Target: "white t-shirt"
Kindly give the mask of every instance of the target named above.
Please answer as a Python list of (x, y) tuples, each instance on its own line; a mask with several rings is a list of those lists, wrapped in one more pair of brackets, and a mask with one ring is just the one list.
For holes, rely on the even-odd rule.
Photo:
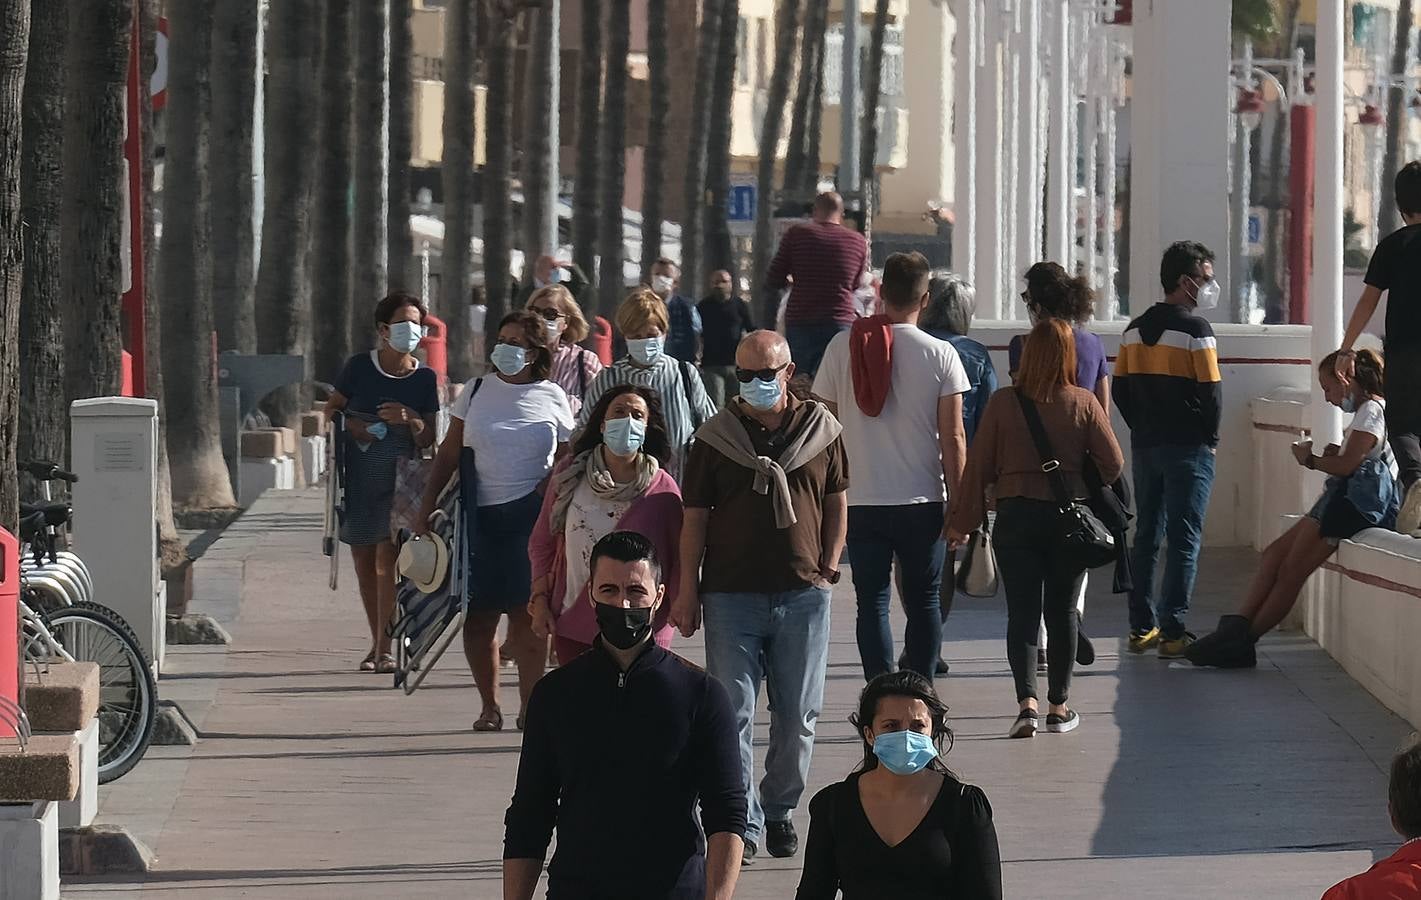
[(552, 469), (558, 444), (569, 440), (574, 424), (569, 404), (563, 389), (548, 380), (526, 384), (509, 384), (495, 374), (482, 377), (482, 385), (475, 396), (472, 391), (474, 379), (465, 384), (451, 409), (452, 416), (463, 421), (463, 443), (474, 450), (478, 477), (477, 501), (480, 506), (498, 505), (522, 498), (534, 490)]
[(567, 569), (566, 590), (561, 609), (565, 613), (573, 607), (590, 575), (591, 551), (598, 541), (613, 530), (631, 505), (631, 500), (610, 500), (597, 495), (584, 477), (576, 486), (568, 510), (564, 534)]
[(1367, 458), (1377, 459), (1388, 458), (1389, 450), (1386, 438), (1385, 411), (1384, 401), (1371, 398), (1358, 407), (1343, 437), (1343, 447), (1353, 432), (1360, 432), (1373, 435), (1377, 439)]
[(856, 404), (850, 367), (849, 332), (841, 332), (828, 344), (814, 384), (814, 394), (837, 404), (851, 474), (848, 501), (850, 505), (867, 506), (903, 505), (946, 501), (939, 441), (937, 414), (939, 398), (968, 392), (972, 387), (956, 350), (947, 342), (935, 338), (913, 325), (893, 325), (891, 388), (879, 417), (867, 417)]

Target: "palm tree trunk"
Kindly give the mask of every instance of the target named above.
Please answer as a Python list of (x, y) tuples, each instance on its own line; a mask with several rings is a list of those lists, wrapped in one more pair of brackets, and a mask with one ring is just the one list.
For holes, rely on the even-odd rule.
[(821, 46), (825, 43), (827, 24), (828, 0), (807, 0), (804, 26), (802, 30), (799, 59), (799, 77), (791, 117), (790, 135), (786, 152), (784, 182), (786, 190), (801, 193), (812, 189), (813, 180), (808, 172), (809, 121), (813, 113), (812, 102), (822, 60)]
[[(386, 137), (389, 123), (389, 0), (352, 0), (356, 9), (355, 152), (354, 267), (354, 293), (366, 301), (355, 306), (368, 309), (388, 292), (388, 193), (389, 147)], [(370, 345), (373, 337), (372, 319), (358, 314), (353, 316), (352, 346), (358, 350)]]
[[(725, 0), (704, 0), (698, 40), (690, 126), (690, 143), (683, 188), (685, 214), (681, 231), (682, 284), (686, 295), (696, 296), (703, 283), (701, 235), (706, 218), (706, 189), (710, 150), (711, 126), (713, 119), (712, 106), (719, 86), (714, 80), (720, 47)], [(643, 274), (647, 274), (649, 268), (644, 265)]]
[(352, 214), (350, 200), (354, 146), (353, 100), (354, 69), (353, 65), (354, 17), (350, 4), (328, 0), (324, 12), (324, 51), (321, 64), (320, 131), (314, 205), (314, 254), (311, 279), (313, 375), (320, 380), (333, 381), (351, 352), (352, 321), (356, 318), (369, 319), (370, 298), (354, 296), (352, 270)]
[(195, 0), (172, 6), (170, 19), (171, 53), (167, 113), (168, 127), (163, 197), (164, 235), (160, 258), (161, 352), (168, 423), (166, 434), (171, 467), (173, 503), (180, 508), (210, 508), (235, 506), (228, 472), (222, 454), (217, 382), (211, 343), (214, 324), (211, 275), (209, 157), (211, 39), (215, 0)]
[[(1262, 286), (1265, 293), (1265, 324), (1278, 324), (1287, 322), (1287, 305), (1283, 282), (1285, 227), (1281, 213), (1285, 203), (1285, 188), (1287, 181), (1283, 160), (1289, 130), (1286, 115), (1280, 110), (1271, 138), (1269, 150), (1268, 233), (1265, 249), (1264, 272), (1268, 273)], [(1276, 56), (1290, 59), (1298, 43), (1301, 0), (1289, 0), (1285, 8), (1280, 47)]]
[(212, 245), (222, 250), (212, 256), (212, 304), (215, 311), (219, 349), (252, 354), (257, 348), (255, 310), (255, 260), (254, 118), (257, 80), (257, 46), (260, 14), (258, 0), (225, 0), (214, 5), (212, 71), (211, 175)]
[[(640, 266), (642, 279), (649, 283), (651, 267), (661, 255), (664, 201), (664, 194), (668, 185), (665, 176), (667, 125), (670, 108), (670, 77), (668, 51), (665, 35), (667, 30), (667, 0), (647, 0), (649, 107), (648, 129), (643, 158), (642, 241)], [(685, 277), (684, 281), (693, 295), (700, 281)], [(702, 129), (692, 135), (692, 143), (699, 146), (704, 142)], [(703, 152), (692, 150), (693, 158)], [(683, 233), (683, 250), (688, 243)]]
[(887, 22), (889, 11), (889, 0), (877, 0), (874, 21), (871, 31), (870, 56), (864, 98), (863, 127), (860, 152), (860, 184), (866, 198), (865, 209), (866, 218), (871, 217), (876, 201), (874, 189), (879, 131), (877, 112), (881, 93), (881, 83)]
[(728, 218), (728, 204), (733, 108), (738, 51), (739, 0), (723, 0), (724, 5), (721, 12), (707, 138), (705, 233), (705, 250), (702, 272), (725, 269), (732, 273), (733, 282), (738, 275)]
[(630, 52), (630, 0), (610, 0), (607, 34), (606, 82), (604, 95), (600, 152), (602, 205), (598, 247), (600, 259), (598, 286), (598, 312), (611, 319), (624, 293), (624, 207), (626, 127), (627, 117), (627, 58)]
[(599, 207), (599, 131), (602, 113), (601, 95), (603, 76), (603, 0), (583, 0), (581, 7), (581, 45), (579, 49), (579, 79), (576, 176), (574, 187), (572, 225), (575, 263), (588, 277), (595, 277), (598, 231), (601, 218)]
[(390, 17), (389, 104), (389, 185), (388, 279), (391, 289), (402, 289), (418, 294), (419, 280), (413, 273), (413, 239), (410, 229), (411, 199), (411, 173), (410, 168), (413, 146), (412, 0), (391, 0)]
[[(1377, 197), (1380, 207), (1379, 234), (1385, 236), (1401, 227), (1400, 213), (1395, 203), (1390, 201), (1391, 186), (1401, 165), (1401, 151), (1409, 124), (1406, 104), (1410, 93), (1402, 86), (1392, 86), (1388, 92), (1387, 131), (1383, 160), (1382, 189), (1386, 197)], [(1395, 28), (1395, 42), (1390, 72), (1410, 72), (1413, 62), (1412, 34), (1414, 23), (1413, 0), (1399, 0)]]
[[(18, 433), (18, 458), (62, 462), (66, 459), (68, 419), (64, 393), (64, 314), (61, 247), (63, 179), (62, 162), (65, 78), (63, 65), (36, 65), (25, 73), (22, 118), (21, 219), (27, 224), (23, 231), (24, 273), (19, 323), (19, 416), (25, 427)], [(41, 3), (32, 10), (27, 57), (39, 60), (63, 58), (68, 29), (68, 11), (65, 3)], [(38, 497), (37, 486), (26, 476), (20, 476), (22, 496)]]
[(521, 242), (524, 258), (524, 276), (525, 280), (539, 254), (556, 252), (556, 242), (549, 246), (549, 236), (555, 223), (547, 221), (549, 192), (556, 196), (558, 185), (549, 181), (550, 160), (559, 150), (553, 146), (550, 129), (536, 124), (545, 121), (551, 110), (557, 108), (558, 87), (555, 76), (558, 71), (553, 53), (559, 22), (551, 4), (545, 3), (542, 7), (529, 11), (531, 40), (524, 80), (524, 121), (529, 124), (523, 130), (522, 176), (523, 200)]
[(483, 264), (487, 308), (486, 333), (493, 331), (509, 307), (512, 236), (511, 180), (512, 168), (513, 50), (517, 27), (516, 14), (500, 5), (492, 7), (499, 12), (488, 17), (490, 32), (487, 43), (485, 162), (483, 180)]
[(827, 51), (827, 40), (822, 40), (818, 43), (813, 86), (809, 106), (809, 114), (806, 132), (805, 159), (802, 187), (805, 194), (817, 194), (821, 164), (821, 148), (825, 70), (825, 62)]
[[(318, 148), (317, 131), (309, 126), (311, 111), (318, 108), (317, 84), (322, 30), (319, 4), (306, 0), (275, 0), (271, 3), (267, 46), (268, 90), (265, 108), (265, 192), (261, 255), (256, 294), (258, 351), (262, 353), (304, 355), (307, 374), (311, 372), (310, 345), (310, 306), (305, 264), (311, 236), (311, 201), (315, 179), (315, 159)], [(273, 394), (267, 410), (278, 424), (288, 424), (300, 413), (300, 389), (291, 386)], [(374, 263), (383, 268), (383, 253)]]
[[(21, 209), (21, 135), (30, 17), (29, 0), (0, 0), (0, 346), (13, 347), (18, 340), (24, 258)], [(19, 411), (17, 353), (0, 354), (0, 525), (12, 531), (18, 528), (18, 484), (16, 474), (17, 427)]]
[(752, 278), (752, 291), (761, 294), (760, 322), (772, 323), (776, 320), (779, 298), (766, 289), (764, 284), (772, 252), (771, 216), (774, 199), (774, 172), (793, 60), (794, 43), (798, 28), (800, 0), (782, 0), (777, 12), (774, 62), (761, 134)]
[(439, 306), (446, 323), (449, 375), (452, 382), (459, 383), (472, 377), (474, 364), (472, 332), (469, 317), (471, 293), (471, 248), (473, 225), (474, 117), (475, 96), (474, 67), (477, 48), (474, 0), (454, 0), (445, 9), (443, 155), (441, 172), (445, 234), (442, 255)]
[(118, 394), (121, 383), (122, 230), (125, 212), (123, 141), (126, 126), (124, 109), (133, 21), (133, 0), (71, 0), (65, 113), (63, 247), (66, 311), (66, 399)]

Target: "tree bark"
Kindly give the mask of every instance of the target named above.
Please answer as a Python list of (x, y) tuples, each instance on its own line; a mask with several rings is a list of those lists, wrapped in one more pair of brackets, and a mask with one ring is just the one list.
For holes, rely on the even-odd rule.
[[(712, 107), (720, 87), (715, 80), (717, 62), (720, 58), (723, 17), (727, 0), (704, 0), (698, 40), (690, 125), (690, 146), (682, 188), (686, 213), (682, 223), (681, 244), (683, 289), (688, 296), (697, 296), (705, 280), (702, 262), (702, 237), (706, 216), (706, 188), (713, 118)], [(648, 275), (648, 268), (643, 266), (643, 275)]]
[(625, 160), (627, 109), (627, 59), (630, 52), (630, 0), (610, 0), (608, 17), (606, 77), (601, 128), (600, 156), (601, 221), (599, 237), (598, 313), (612, 319), (625, 291), (623, 269), (625, 246), (623, 229), (624, 217)]
[[(305, 265), (311, 237), (311, 202), (315, 180), (315, 160), (318, 149), (317, 130), (309, 126), (312, 111), (318, 108), (317, 82), (322, 30), (320, 4), (309, 0), (273, 0), (269, 8), (267, 59), (269, 89), (265, 104), (265, 187), (261, 255), (256, 294), (258, 352), (262, 353), (303, 355), (308, 378), (313, 366), (310, 356), (310, 305)], [(300, 413), (302, 390), (296, 385), (274, 391), (265, 407), (277, 424), (290, 425)], [(383, 256), (374, 262), (383, 267)]]
[(766, 104), (760, 143), (762, 150), (759, 158), (757, 201), (751, 291), (762, 298), (758, 315), (761, 322), (774, 323), (778, 310), (778, 297), (765, 288), (765, 278), (773, 251), (771, 215), (774, 203), (774, 174), (778, 144), (782, 128), (793, 58), (794, 42), (798, 27), (800, 0), (784, 0), (777, 9), (774, 63)]
[(828, 0), (807, 0), (804, 24), (801, 35), (799, 59), (799, 75), (791, 117), (791, 123), (784, 169), (784, 183), (786, 190), (800, 193), (813, 190), (813, 184), (817, 179), (808, 174), (809, 121), (813, 112), (811, 105), (819, 78), (819, 67), (822, 62), (821, 46), (826, 42)]
[(454, 0), (446, 7), (444, 57), (445, 100), (443, 124), (443, 155), (441, 172), (445, 229), (441, 268), (439, 309), (446, 322), (449, 375), (452, 382), (461, 383), (474, 375), (473, 339), (469, 316), (471, 296), (471, 247), (473, 226), (474, 118), (475, 95), (474, 68), (477, 48), (474, 0)]
[(254, 157), (254, 122), (257, 80), (257, 46), (260, 14), (258, 0), (224, 0), (215, 4), (212, 39), (212, 80), (210, 160), (211, 170), (212, 246), (221, 249), (212, 256), (212, 305), (215, 312), (219, 350), (250, 354), (257, 351), (255, 296), (256, 264)]
[(389, 184), (388, 281), (392, 290), (398, 288), (418, 295), (420, 284), (413, 267), (414, 248), (410, 225), (411, 203), (411, 161), (413, 146), (412, 0), (391, 0), (389, 84)]
[(222, 453), (217, 381), (212, 351), (213, 318), (211, 277), (209, 151), (211, 39), (215, 0), (193, 0), (172, 6), (170, 20), (171, 47), (163, 201), (164, 234), (160, 257), (161, 345), (164, 397), (168, 415), (167, 438), (174, 504), (180, 508), (213, 508), (235, 506), (228, 472)]
[[(64, 386), (64, 312), (61, 251), (63, 179), (62, 167), (65, 77), (63, 65), (35, 65), (25, 73), (22, 118), (21, 220), (26, 224), (23, 232), (24, 274), (19, 322), (19, 420), (23, 425), (18, 436), (18, 459), (51, 461), (62, 464), (66, 458), (68, 423)], [(63, 59), (68, 31), (68, 12), (66, 3), (41, 3), (32, 10), (27, 57), (42, 60)], [(38, 484), (24, 474), (20, 478), (22, 496), (38, 498)]]
[[(1409, 123), (1407, 102), (1410, 94), (1404, 86), (1392, 86), (1388, 92), (1386, 144), (1384, 150), (1382, 176), (1382, 197), (1376, 198), (1380, 207), (1379, 232), (1381, 236), (1388, 235), (1402, 226), (1399, 209), (1392, 200), (1392, 186), (1402, 162), (1401, 153)], [(1414, 51), (1411, 40), (1414, 23), (1413, 0), (1399, 0), (1396, 17), (1395, 42), (1390, 72), (1409, 72), (1412, 66)]]
[[(22, 127), (30, 17), (29, 0), (0, 0), (0, 347), (13, 347), (18, 339), (24, 260), (21, 207)], [(0, 525), (15, 532), (18, 522), (18, 483), (16, 473), (17, 428), (19, 411), (17, 353), (0, 353)]]
[[(352, 0), (356, 9), (355, 152), (354, 269), (354, 292), (366, 299), (367, 309), (388, 292), (388, 217), (389, 43), (389, 0)], [(370, 316), (353, 316), (352, 347), (359, 350), (372, 344), (373, 326)]]
[(583, 0), (581, 7), (581, 45), (579, 49), (579, 78), (576, 175), (574, 187), (572, 224), (575, 264), (590, 278), (596, 278), (597, 239), (600, 220), (599, 163), (599, 129), (602, 115), (601, 94), (603, 75), (603, 0)]
[(822, 127), (824, 106), (823, 102), (825, 75), (825, 62), (827, 51), (827, 39), (818, 41), (815, 73), (809, 105), (809, 111), (805, 140), (805, 165), (802, 183), (806, 194), (817, 194), (820, 175)]
[(707, 153), (705, 229), (705, 252), (702, 271), (725, 269), (731, 272), (734, 284), (738, 276), (736, 261), (728, 218), (728, 205), (733, 108), (738, 51), (739, 0), (724, 0), (717, 46), (717, 56), (707, 138)]
[[(647, 46), (649, 93), (649, 112), (647, 138), (643, 155), (643, 180), (641, 253), (640, 266), (642, 280), (649, 283), (651, 267), (662, 254), (662, 234), (664, 214), (664, 193), (669, 185), (665, 176), (667, 133), (671, 89), (667, 43), (667, 0), (647, 0)], [(692, 132), (692, 159), (703, 155), (704, 136), (704, 128)], [(695, 295), (699, 287), (699, 278), (685, 276), (683, 269), (683, 283), (691, 295)], [(683, 222), (682, 256), (684, 264), (685, 248), (693, 242), (685, 240)], [(698, 217), (688, 210), (687, 220)]]
[(311, 284), (313, 376), (321, 381), (334, 381), (351, 352), (352, 323), (358, 318), (369, 320), (370, 298), (356, 296), (353, 289), (352, 214), (350, 198), (354, 144), (353, 101), (354, 69), (353, 65), (354, 17), (350, 4), (328, 0), (324, 12), (324, 50), (321, 67), (320, 128), (314, 207), (314, 249)]
[(508, 310), (512, 243), (511, 176), (512, 172), (513, 46), (517, 28), (517, 12), (504, 4), (492, 1), (487, 19), (490, 32), (487, 37), (485, 156), (482, 189), (483, 213), (483, 264), (487, 310), (486, 333), (491, 333)]
[(877, 201), (873, 187), (876, 173), (876, 158), (879, 132), (877, 111), (880, 99), (883, 62), (885, 54), (886, 29), (889, 10), (889, 0), (877, 0), (874, 21), (871, 32), (870, 53), (864, 97), (864, 117), (860, 151), (860, 185), (865, 195), (865, 217), (871, 217)]
[(524, 256), (524, 280), (528, 275), (539, 255), (556, 252), (557, 245), (548, 246), (548, 237), (555, 223), (549, 222), (546, 215), (547, 201), (550, 192), (555, 196), (559, 185), (549, 183), (548, 177), (550, 157), (559, 151), (552, 145), (550, 132), (544, 124), (550, 115), (549, 98), (553, 98), (556, 109), (559, 86), (555, 84), (554, 73), (558, 71), (552, 58), (556, 28), (560, 27), (548, 3), (539, 8), (529, 11), (531, 40), (524, 81), (524, 109), (526, 126), (523, 137), (522, 172), (523, 201), (521, 243)]
[(122, 233), (125, 210), (123, 139), (125, 128), (124, 108), (133, 22), (133, 0), (71, 0), (68, 48), (64, 146), (65, 171), (63, 221), (64, 292), (68, 300), (65, 319), (66, 403), (78, 398), (118, 394), (121, 384)]

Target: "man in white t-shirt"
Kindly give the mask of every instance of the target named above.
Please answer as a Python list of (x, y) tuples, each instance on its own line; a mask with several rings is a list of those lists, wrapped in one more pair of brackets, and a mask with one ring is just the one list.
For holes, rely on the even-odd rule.
[(894, 254), (886, 261), (880, 285), (884, 314), (865, 318), (830, 341), (813, 387), (816, 395), (830, 403), (844, 427), (843, 438), (853, 476), (848, 493), (848, 549), (858, 604), (856, 632), (865, 679), (894, 670), (893, 638), (888, 619), (894, 559), (898, 559), (900, 593), (908, 619), (905, 635), (904, 666), (932, 679), (938, 660), (941, 640), (940, 587), (947, 547), (942, 539), (946, 498), (956, 489), (965, 465), (966, 443), (962, 415), (962, 395), (972, 387), (954, 347), (917, 328), (918, 317), (928, 301), (929, 264), (920, 253)]

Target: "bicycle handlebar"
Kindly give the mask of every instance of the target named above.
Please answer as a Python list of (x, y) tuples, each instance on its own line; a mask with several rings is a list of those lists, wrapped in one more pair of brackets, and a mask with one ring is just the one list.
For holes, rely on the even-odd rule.
[(18, 465), (19, 469), (35, 478), (43, 481), (60, 480), (70, 484), (78, 483), (79, 478), (76, 474), (60, 469), (56, 463), (38, 461), (21, 461)]

